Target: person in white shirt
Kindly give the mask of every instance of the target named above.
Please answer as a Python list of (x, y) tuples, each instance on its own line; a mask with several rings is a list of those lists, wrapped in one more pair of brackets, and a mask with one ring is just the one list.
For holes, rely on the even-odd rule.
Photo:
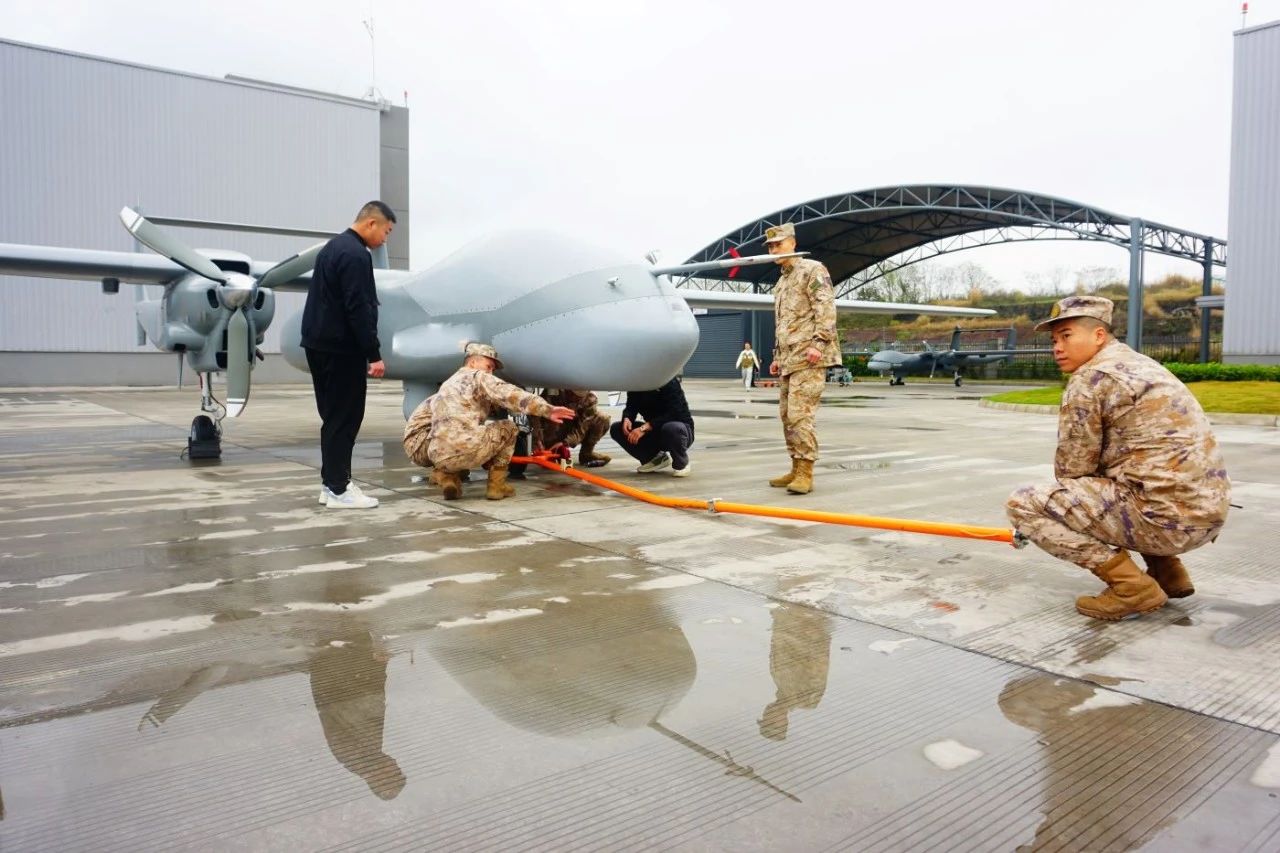
[(736, 367), (741, 370), (744, 388), (749, 389), (753, 386), (753, 379), (754, 371), (760, 368), (760, 362), (756, 353), (752, 348), (750, 341), (744, 343), (744, 349), (737, 358)]

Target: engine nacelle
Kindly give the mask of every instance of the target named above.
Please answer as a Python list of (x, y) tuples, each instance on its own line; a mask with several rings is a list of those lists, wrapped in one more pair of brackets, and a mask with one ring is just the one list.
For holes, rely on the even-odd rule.
[[(224, 304), (218, 284), (198, 276), (189, 276), (168, 287), (160, 300), (139, 301), (135, 310), (138, 321), (154, 345), (160, 350), (170, 352), (186, 352), (191, 369), (201, 372), (223, 370), (226, 365), (226, 328), (233, 309)], [(254, 344), (261, 344), (274, 318), (275, 298), (270, 290), (261, 288), (254, 294), (253, 303), (246, 310), (255, 335)]]

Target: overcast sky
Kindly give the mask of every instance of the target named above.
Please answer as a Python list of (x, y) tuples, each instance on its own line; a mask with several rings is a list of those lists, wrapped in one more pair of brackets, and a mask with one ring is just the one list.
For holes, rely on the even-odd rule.
[[(652, 247), (677, 262), (736, 227), (793, 203), (854, 190), (919, 182), (976, 183), (1051, 194), (1188, 229), (1226, 237), (1233, 31), (1241, 26), (1239, 0), (882, 1), (577, 0), (425, 2), (187, 0), (183, 2), (8, 0), (0, 32), (6, 38), (213, 76), (230, 73), (360, 97), (371, 83), (370, 39), (361, 20), (373, 17), (377, 39), (377, 86), (388, 99), (411, 107), (412, 266), (420, 268), (494, 228), (531, 225), (569, 232), (640, 255)], [(1104, 245), (1030, 243), (946, 255), (940, 263), (979, 262), (1008, 286), (1025, 288), (1027, 275), (1103, 264), (1127, 271), (1127, 253)], [(1251, 0), (1249, 26), (1280, 18), (1280, 0)], [(1148, 279), (1172, 270), (1198, 276), (1197, 266), (1147, 256)]]

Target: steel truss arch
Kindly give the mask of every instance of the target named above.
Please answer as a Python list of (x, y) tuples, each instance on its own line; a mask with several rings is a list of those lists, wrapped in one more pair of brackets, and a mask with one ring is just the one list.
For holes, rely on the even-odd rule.
[[(939, 255), (998, 243), (1048, 239), (1100, 240), (1138, 252), (1151, 251), (1196, 262), (1206, 267), (1227, 265), (1225, 240), (1141, 219), (1123, 216), (1065, 199), (1023, 191), (968, 185), (912, 185), (871, 189), (824, 198), (782, 209), (731, 232), (689, 258), (691, 263), (762, 253), (764, 231), (773, 224), (794, 223), (800, 249), (811, 251), (828, 266), (840, 298), (891, 271)], [(776, 280), (777, 269), (760, 266), (739, 268), (731, 279), (728, 270), (702, 274), (681, 286), (707, 289), (769, 291)]]

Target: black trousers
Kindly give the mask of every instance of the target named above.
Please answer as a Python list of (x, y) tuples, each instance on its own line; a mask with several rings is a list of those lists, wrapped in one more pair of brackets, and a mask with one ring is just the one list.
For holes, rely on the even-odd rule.
[(363, 354), (333, 353), (307, 348), (305, 352), (312, 379), (318, 413), (322, 419), (321, 436), (322, 467), (321, 472), (323, 484), (336, 494), (343, 494), (351, 477), (351, 461), (354, 444), (364, 417), (366, 400), (368, 364)]
[(648, 462), (661, 451), (666, 451), (671, 455), (673, 468), (682, 469), (688, 465), (687, 449), (693, 442), (694, 436), (693, 429), (685, 423), (676, 421), (665, 423), (657, 431), (645, 433), (635, 445), (629, 443), (623, 432), (621, 421), (612, 424), (610, 431), (612, 438), (629, 454), (643, 464)]

